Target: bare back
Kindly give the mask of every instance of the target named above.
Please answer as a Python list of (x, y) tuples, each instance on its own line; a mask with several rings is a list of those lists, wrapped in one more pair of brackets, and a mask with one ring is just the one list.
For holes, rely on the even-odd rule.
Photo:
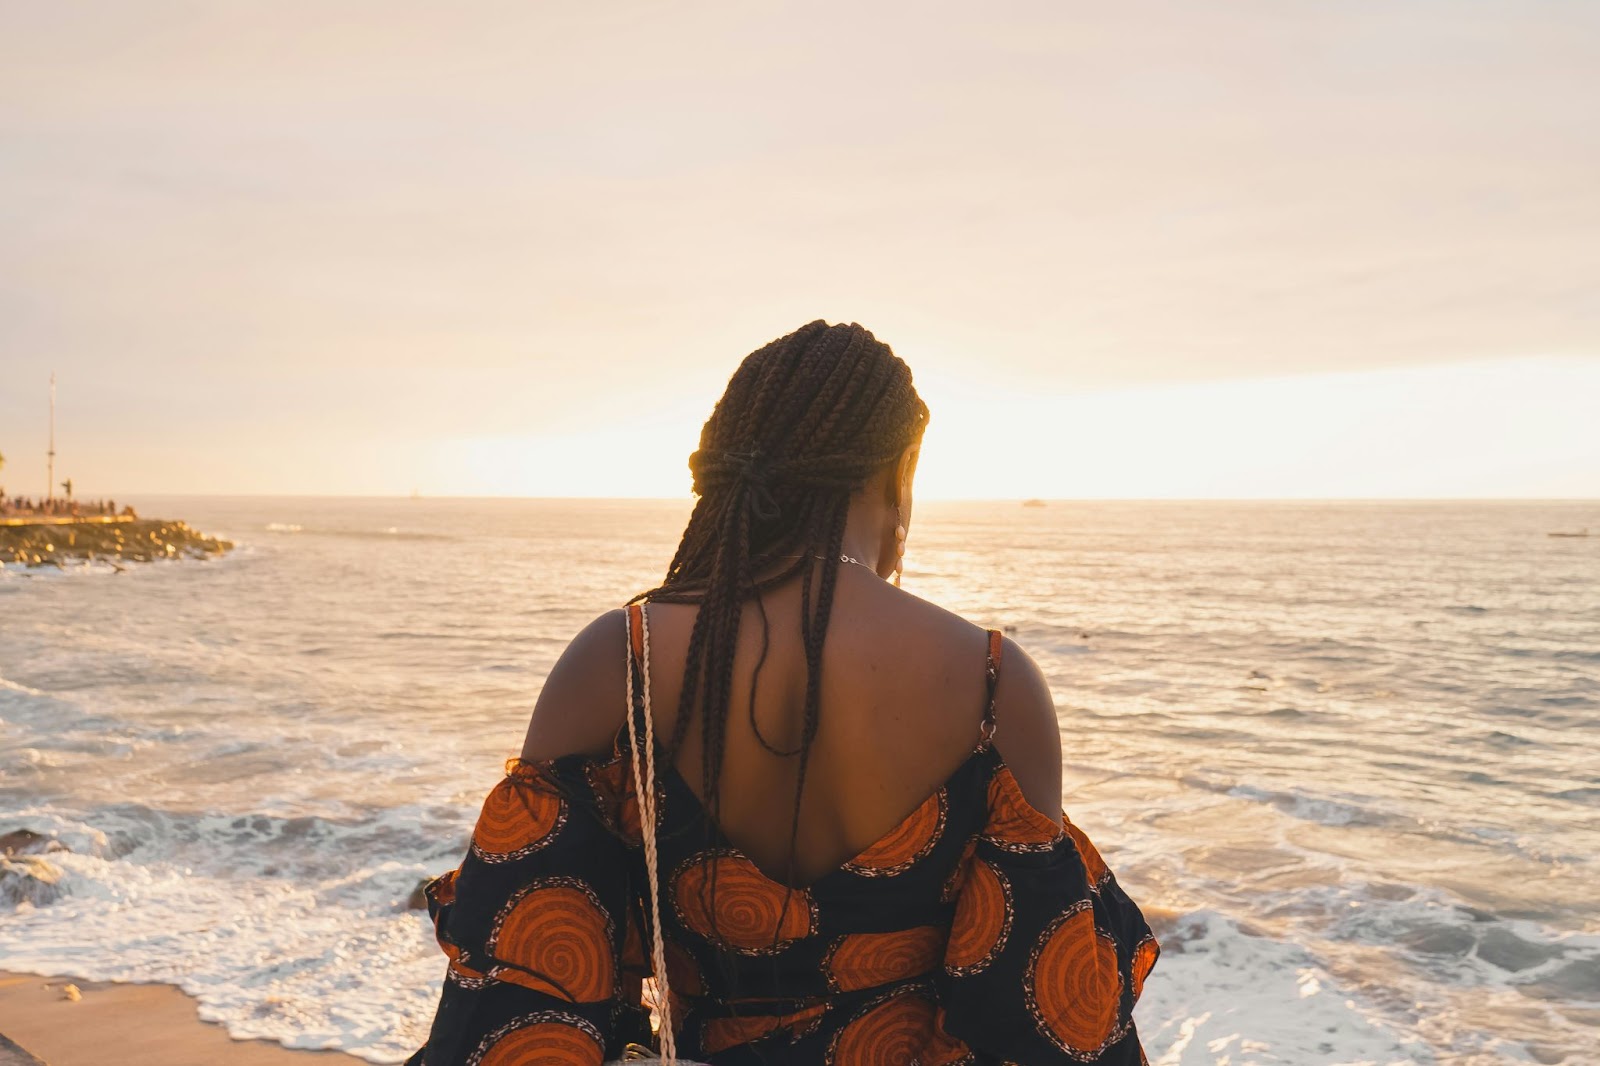
[[(842, 566), (839, 575), (822, 656), (819, 729), (810, 749), (792, 869), (787, 861), (800, 757), (773, 754), (798, 749), (803, 725), (806, 665), (800, 634), (800, 589), (798, 580), (763, 594), (768, 645), (762, 666), (762, 613), (753, 599), (743, 609), (733, 663), (731, 697), (722, 765), (720, 829), (772, 879), (798, 885), (813, 883), (888, 833), (963, 764), (978, 741), (986, 702), (984, 629), (890, 585), (862, 567)], [(620, 610), (601, 617), (575, 640), (547, 681), (529, 728), (524, 759), (606, 750), (623, 723), (625, 621)], [(997, 743), (1031, 804), (1052, 815), (1060, 810), (1060, 744), (1050, 692), (1035, 663), (1008, 640), (997, 696)], [(698, 605), (654, 602), (647, 606), (653, 712), (658, 736), (670, 736), (677, 720), (686, 654)], [(695, 720), (676, 759), (676, 769), (697, 795), (703, 795), (701, 730)]]

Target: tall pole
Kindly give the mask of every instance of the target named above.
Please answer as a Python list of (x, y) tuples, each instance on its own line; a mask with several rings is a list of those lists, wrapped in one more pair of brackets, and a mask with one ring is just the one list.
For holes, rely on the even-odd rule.
[(56, 396), (55, 377), (53, 371), (50, 378), (50, 408), (49, 431), (49, 448), (47, 454), (47, 499), (53, 499), (53, 491), (55, 486), (53, 468), (55, 452), (54, 441), (55, 401)]

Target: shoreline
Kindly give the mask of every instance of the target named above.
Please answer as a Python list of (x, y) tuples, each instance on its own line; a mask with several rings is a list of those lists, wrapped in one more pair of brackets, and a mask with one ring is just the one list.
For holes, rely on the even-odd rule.
[[(197, 1001), (173, 985), (92, 981), (0, 971), (0, 1036), (14, 1041), (26, 1055), (7, 1060), (8, 1048), (0, 1041), (0, 1065), (12, 1062), (32, 1066), (29, 1056), (49, 1066), (98, 1066), (112, 1060), (123, 1066), (213, 1066), (221, 1061), (233, 1066), (306, 1066), (315, 1059), (329, 1066), (362, 1064), (366, 1061), (341, 1051), (288, 1048), (267, 1039), (233, 1039), (222, 1025), (200, 1019)], [(81, 998), (73, 1001), (65, 990), (69, 984), (78, 988)]]

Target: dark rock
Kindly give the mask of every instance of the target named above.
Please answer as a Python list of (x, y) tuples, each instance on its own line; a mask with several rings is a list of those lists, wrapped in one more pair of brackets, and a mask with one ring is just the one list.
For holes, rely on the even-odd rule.
[(1496, 967), (1511, 972), (1518, 972), (1540, 965), (1561, 954), (1561, 948), (1551, 945), (1542, 945), (1522, 939), (1506, 929), (1493, 928), (1485, 933), (1478, 946), (1478, 956)]
[(56, 839), (25, 828), (21, 828), (0, 835), (0, 854), (8, 858), (18, 855), (38, 854), (50, 852), (70, 850)]
[(65, 874), (59, 867), (38, 855), (19, 855), (14, 857), (0, 858), (0, 906), (13, 907), (25, 902), (37, 906), (43, 906), (53, 902), (63, 894), (62, 880)]

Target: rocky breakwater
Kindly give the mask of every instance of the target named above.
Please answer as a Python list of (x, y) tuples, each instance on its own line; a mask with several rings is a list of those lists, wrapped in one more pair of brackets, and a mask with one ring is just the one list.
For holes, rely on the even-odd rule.
[(207, 536), (182, 522), (154, 519), (101, 520), (0, 524), (0, 563), (59, 567), (73, 561), (149, 561), (157, 559), (201, 558), (219, 555), (233, 548), (232, 542)]

